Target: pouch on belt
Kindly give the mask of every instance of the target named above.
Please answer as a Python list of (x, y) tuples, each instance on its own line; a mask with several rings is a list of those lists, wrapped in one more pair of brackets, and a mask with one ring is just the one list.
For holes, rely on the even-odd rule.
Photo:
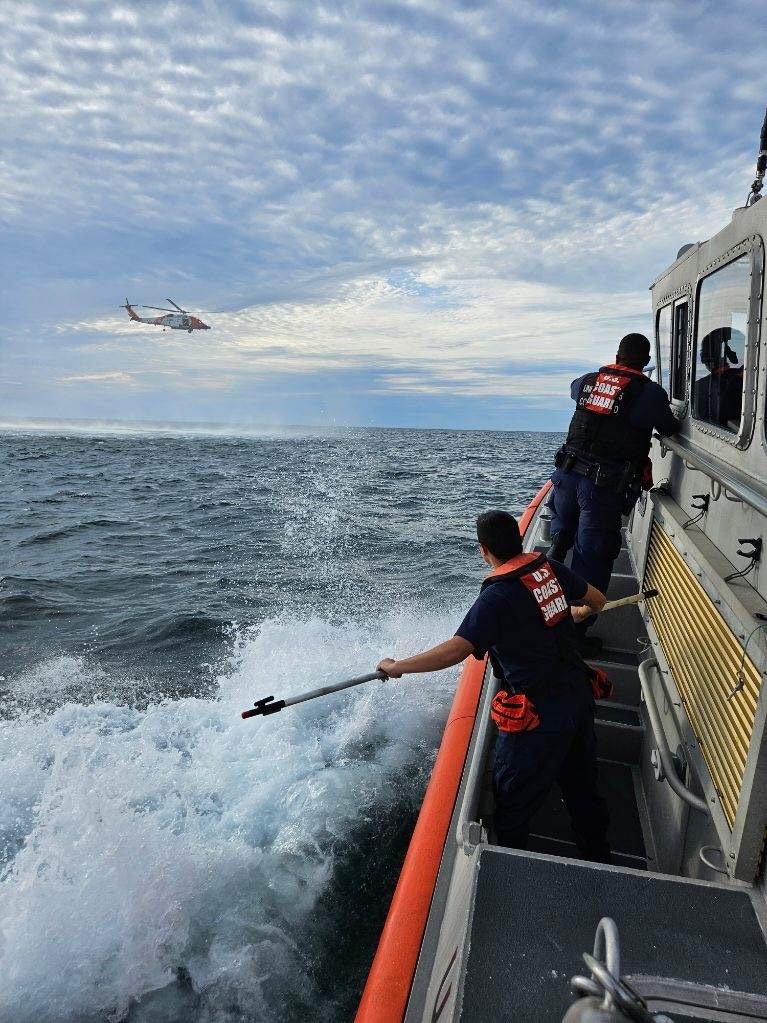
[(540, 725), (540, 719), (531, 700), (524, 693), (510, 694), (505, 690), (500, 690), (493, 699), (491, 707), (491, 718), (500, 731), (515, 733), (534, 730)]

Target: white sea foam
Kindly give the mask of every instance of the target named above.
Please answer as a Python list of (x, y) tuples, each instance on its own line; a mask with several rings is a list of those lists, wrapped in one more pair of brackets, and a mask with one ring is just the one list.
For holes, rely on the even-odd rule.
[[(268, 717), (242, 721), (239, 712), (261, 695), (287, 695), (370, 669), (381, 654), (403, 655), (451, 633), (456, 615), (445, 612), (420, 613), (411, 608), (373, 622), (332, 625), (323, 620), (270, 619), (256, 632), (240, 636), (232, 667), (214, 699), (191, 698), (154, 704), (142, 711), (110, 702), (72, 702), (73, 682), (84, 675), (83, 663), (58, 663), (58, 677), (71, 701), (51, 711), (27, 710), (0, 724), (0, 848), (5, 847), (7, 863), (0, 887), (0, 1018), (16, 1021), (132, 1019), (192, 1019), (173, 1002), (152, 1001), (186, 986), (207, 1009), (193, 1018), (211, 1020), (243, 1019), (278, 1020), (281, 999), (311, 1000), (313, 980), (296, 938), (316, 924), (312, 913), (330, 878), (345, 835), (357, 824), (394, 810), (405, 784), (417, 798), (451, 698), (457, 671), (368, 686)], [(39, 674), (49, 697), (57, 667), (51, 664)]]

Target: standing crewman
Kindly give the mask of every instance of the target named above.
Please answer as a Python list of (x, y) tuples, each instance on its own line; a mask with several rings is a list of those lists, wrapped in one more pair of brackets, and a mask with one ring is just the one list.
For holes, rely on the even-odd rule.
[(609, 814), (598, 790), (596, 740), (594, 730), (594, 696), (608, 695), (605, 676), (584, 664), (577, 652), (574, 622), (597, 612), (604, 606), (604, 596), (570, 570), (540, 554), (523, 554), (519, 529), (515, 518), (505, 511), (487, 511), (477, 517), (477, 535), (482, 556), (492, 570), (483, 583), (479, 595), (451, 640), (403, 660), (383, 659), (377, 667), (388, 676), (435, 671), (454, 665), (472, 654), (481, 659), (487, 652), (503, 687), (492, 702), (492, 716), (499, 730), (494, 762), (495, 828), (500, 845), (526, 848), (531, 820), (557, 781), (570, 814), (577, 846), (582, 857), (607, 863), (611, 857), (606, 835)]
[[(573, 547), (572, 570), (603, 593), (607, 591), (614, 561), (621, 548), (621, 516), (629, 513), (642, 489), (649, 489), (652, 483), (649, 454), (653, 429), (666, 436), (677, 432), (681, 423), (672, 413), (667, 392), (642, 372), (650, 359), (650, 342), (643, 334), (631, 333), (621, 339), (615, 363), (579, 377), (571, 385), (571, 394), (576, 406), (565, 443), (556, 454), (552, 493), (548, 503), (552, 513), (552, 556), (562, 560)], [(581, 652), (594, 655), (601, 646), (601, 641), (584, 635), (594, 618), (589, 618), (578, 627)]]

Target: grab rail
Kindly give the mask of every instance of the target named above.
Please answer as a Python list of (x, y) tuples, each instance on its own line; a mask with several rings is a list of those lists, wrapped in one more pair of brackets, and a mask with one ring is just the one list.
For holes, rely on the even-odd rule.
[(490, 711), (496, 688), (487, 678), (487, 670), (490, 666), (486, 658), (484, 680), (485, 690), (479, 712), (479, 721), (475, 744), (467, 775), (463, 799), (458, 816), (455, 832), (455, 836), (458, 846), (469, 853), (481, 841), (481, 824), (476, 835), (470, 832), (471, 823), (476, 823), (476, 814), (481, 798), (481, 775), (484, 770), (491, 723)]
[(671, 788), (682, 800), (695, 809), (706, 813), (710, 813), (707, 801), (687, 788), (678, 776), (674, 760), (666, 739), (649, 679), (649, 672), (653, 669), (660, 671), (657, 659), (651, 658), (640, 663), (638, 669), (640, 684), (645, 701), (651, 726), (657, 745), (658, 752), (665, 777)]
[(712, 455), (702, 453), (697, 449), (656, 433), (654, 437), (659, 441), (662, 449), (670, 450), (679, 457), (690, 462), (718, 482), (726, 490), (762, 515), (767, 516), (767, 494), (761, 492), (738, 470)]

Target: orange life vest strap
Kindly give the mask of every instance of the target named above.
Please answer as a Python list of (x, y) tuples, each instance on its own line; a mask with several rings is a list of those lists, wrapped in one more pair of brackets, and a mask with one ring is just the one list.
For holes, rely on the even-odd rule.
[(543, 624), (548, 627), (552, 627), (568, 617), (570, 613), (568, 600), (554, 570), (545, 554), (523, 554), (515, 557), (501, 565), (487, 576), (482, 585), (482, 589), (499, 579), (508, 578), (518, 579), (531, 595), (540, 614)]
[(503, 576), (517, 574), (523, 569), (528, 568), (535, 562), (543, 562), (547, 560), (545, 555), (541, 553), (524, 553), (514, 557), (500, 565), (492, 571), (485, 577), (485, 581)]

